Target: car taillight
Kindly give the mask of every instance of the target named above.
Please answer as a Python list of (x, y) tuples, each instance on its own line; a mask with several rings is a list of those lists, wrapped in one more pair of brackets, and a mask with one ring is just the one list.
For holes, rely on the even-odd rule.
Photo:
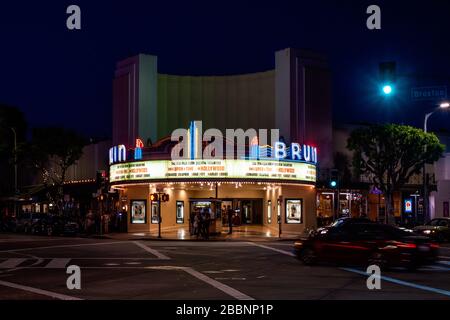
[(400, 248), (414, 249), (417, 248), (417, 245), (413, 243), (397, 243), (396, 246)]
[(431, 243), (430, 246), (430, 248), (437, 249), (439, 248), (439, 244), (435, 243)]

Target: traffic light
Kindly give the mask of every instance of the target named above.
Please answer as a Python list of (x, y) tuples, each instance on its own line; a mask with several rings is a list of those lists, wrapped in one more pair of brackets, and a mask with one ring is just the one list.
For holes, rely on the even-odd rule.
[(337, 188), (339, 185), (339, 181), (338, 170), (334, 169), (333, 168), (330, 172), (330, 176), (329, 185), (331, 188)]
[(97, 189), (102, 189), (105, 187), (106, 183), (106, 171), (104, 170), (98, 170), (96, 174), (96, 185)]
[(384, 95), (388, 96), (394, 93), (394, 88), (396, 80), (396, 63), (392, 61), (388, 62), (384, 62), (379, 64), (379, 76), (380, 78), (382, 91)]
[(159, 200), (159, 198), (158, 193), (152, 193), (154, 194), (150, 194), (150, 200), (154, 202)]
[(164, 202), (168, 202), (169, 200), (169, 194), (162, 194), (161, 201)]

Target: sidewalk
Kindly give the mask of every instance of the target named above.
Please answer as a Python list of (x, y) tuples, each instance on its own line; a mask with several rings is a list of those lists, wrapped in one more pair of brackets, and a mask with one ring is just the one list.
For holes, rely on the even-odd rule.
[(301, 236), (300, 234), (284, 233), (279, 238), (278, 232), (263, 226), (241, 226), (237, 227), (233, 227), (233, 233), (228, 235), (228, 228), (224, 228), (220, 234), (214, 234), (210, 235), (209, 240), (205, 240), (200, 237), (190, 235), (188, 228), (166, 228), (161, 230), (161, 238), (158, 238), (158, 234), (157, 230), (143, 233), (109, 233), (98, 237), (117, 240), (152, 240), (157, 241), (161, 240), (192, 241), (270, 241), (292, 241), (297, 239)]

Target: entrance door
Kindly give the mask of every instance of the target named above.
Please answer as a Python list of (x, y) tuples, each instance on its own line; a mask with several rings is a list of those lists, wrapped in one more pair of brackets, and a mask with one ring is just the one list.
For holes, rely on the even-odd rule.
[(239, 209), (238, 215), (240, 219), (240, 224), (262, 224), (263, 214), (262, 199), (250, 199), (248, 200), (238, 200), (238, 211)]

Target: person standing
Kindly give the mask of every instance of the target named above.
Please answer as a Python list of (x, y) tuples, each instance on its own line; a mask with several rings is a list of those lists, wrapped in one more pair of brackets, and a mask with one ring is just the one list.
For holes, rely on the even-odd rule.
[(201, 217), (200, 219), (200, 214), (197, 212), (196, 212), (193, 219), (192, 230), (192, 235), (195, 235), (197, 238), (198, 239), (200, 233), (199, 231), (200, 223)]
[(208, 209), (205, 208), (204, 211), (204, 219), (203, 223), (204, 231), (203, 233), (204, 237), (205, 240), (209, 240), (209, 229), (211, 218), (211, 216)]
[(230, 205), (227, 206), (227, 210), (228, 222), (229, 230), (228, 234), (232, 234), (233, 218), (233, 211)]

